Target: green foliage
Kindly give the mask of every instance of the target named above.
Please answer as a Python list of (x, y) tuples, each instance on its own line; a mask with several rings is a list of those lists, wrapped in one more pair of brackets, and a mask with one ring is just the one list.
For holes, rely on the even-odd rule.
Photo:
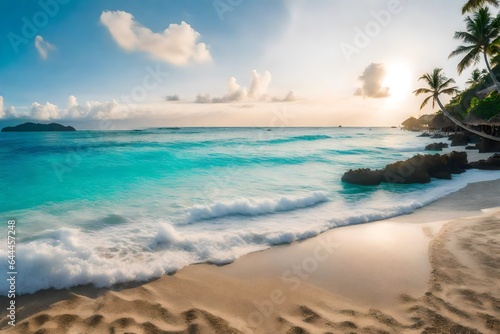
[(474, 115), (483, 119), (487, 120), (499, 114), (500, 110), (500, 94), (495, 91), (488, 95), (485, 99), (481, 100), (474, 98), (471, 100), (471, 104), (468, 112)]
[(462, 40), (464, 44), (459, 46), (451, 53), (449, 57), (459, 56), (459, 55), (463, 57), (457, 67), (458, 74), (460, 74), (467, 68), (478, 63), (480, 60), (482, 55), (490, 54), (498, 51), (498, 37), (500, 34), (500, 21), (497, 16), (491, 14), (488, 7), (483, 7), (475, 11), (472, 16), (465, 17), (466, 31), (459, 31), (455, 32), (455, 39)]
[(463, 96), (463, 92), (454, 96), (446, 106), (447, 109), (452, 108), (456, 106), (461, 104)]
[[(483, 77), (484, 80), (480, 87), (482, 87), (486, 88), (491, 86), (494, 84), (489, 74)], [(492, 69), (492, 71), (497, 79), (497, 80), (500, 79), (500, 65), (496, 64)], [(500, 57), (496, 60), (500, 61)], [(481, 91), (481, 88), (480, 89)]]
[(485, 6), (486, 5), (492, 5), (496, 7), (500, 6), (499, 5), (499, 1), (497, 0), (468, 0), (464, 5), (462, 8), (462, 14), (464, 14), (467, 12), (471, 12)]
[(470, 108), (471, 102), (475, 97), (476, 93), (482, 88), (480, 84), (479, 86), (472, 87), (454, 96), (450, 101), (445, 107), (452, 115), (460, 119), (464, 119), (468, 113), (468, 109)]
[(481, 103), (481, 102), (477, 97), (473, 97), (470, 103), (470, 108), (468, 109), (473, 109)]

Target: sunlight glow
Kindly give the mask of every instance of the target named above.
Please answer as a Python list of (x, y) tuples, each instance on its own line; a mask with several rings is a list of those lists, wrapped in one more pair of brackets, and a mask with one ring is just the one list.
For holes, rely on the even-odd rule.
[(407, 96), (407, 95), (411, 93), (412, 74), (409, 66), (403, 63), (395, 63), (388, 66), (386, 76), (382, 85), (389, 88), (389, 92), (392, 100), (400, 100)]

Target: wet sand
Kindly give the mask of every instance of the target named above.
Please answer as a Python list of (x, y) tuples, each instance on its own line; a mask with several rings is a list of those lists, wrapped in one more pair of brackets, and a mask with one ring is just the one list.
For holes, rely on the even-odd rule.
[(50, 290), (19, 297), (18, 322), (15, 328), (6, 327), (5, 311), (1, 311), (3, 333), (110, 333), (114, 334), (131, 333), (500, 333), (500, 208), (487, 210), (500, 205), (500, 180), (473, 184), (410, 214), (375, 223), (338, 228), (311, 239), (244, 256), (232, 264), (222, 267), (206, 264), (189, 266), (170, 276), (164, 276), (151, 282), (119, 285), (109, 289), (98, 289), (88, 286), (59, 291)]

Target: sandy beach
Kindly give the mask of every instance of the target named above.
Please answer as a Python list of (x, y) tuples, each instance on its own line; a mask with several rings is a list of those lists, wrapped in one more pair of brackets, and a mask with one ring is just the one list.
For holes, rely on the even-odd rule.
[(0, 12), (4, 35), (0, 65), (0, 245), (0, 334), (500, 334), (500, 0), (424, 1), (316, 1), (294, 0), (133, 1), (3, 0)]
[(7, 326), (6, 311), (2, 310), (2, 332), (9, 333), (230, 333), (500, 333), (500, 226), (499, 181), (474, 183), (411, 214), (373, 223), (333, 229), (314, 238), (247, 255), (224, 267), (206, 264), (188, 266), (174, 274), (145, 283), (122, 284), (109, 289), (100, 289), (90, 286), (78, 287), (67, 290), (50, 290), (18, 297), (17, 323), (15, 327)]

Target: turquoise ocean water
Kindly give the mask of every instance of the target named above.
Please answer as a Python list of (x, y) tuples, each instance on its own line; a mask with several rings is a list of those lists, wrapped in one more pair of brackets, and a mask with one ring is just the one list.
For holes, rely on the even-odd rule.
[[(22, 294), (49, 288), (62, 288), (91, 283), (97, 286), (109, 286), (115, 283), (150, 279), (190, 264), (204, 262), (227, 263), (245, 254), (279, 244), (312, 237), (334, 227), (368, 222), (410, 212), (472, 182), (499, 178), (495, 172), (471, 171), (455, 177), (452, 181), (436, 180), (427, 185), (385, 185), (374, 187), (364, 187), (341, 184), (340, 177), (347, 169), (365, 167), (378, 168), (421, 152), (431, 138), (417, 138), (415, 133), (385, 128), (213, 128), (164, 129), (133, 131), (82, 131), (67, 133), (0, 133), (0, 211), (6, 233), (1, 233), (0, 242), (6, 244), (7, 220), (16, 219), (18, 236), (17, 253), (18, 276), (17, 289)], [(0, 249), (0, 268), (5, 274), (7, 261), (6, 248)], [(6, 295), (7, 285), (2, 283), (0, 293)]]

